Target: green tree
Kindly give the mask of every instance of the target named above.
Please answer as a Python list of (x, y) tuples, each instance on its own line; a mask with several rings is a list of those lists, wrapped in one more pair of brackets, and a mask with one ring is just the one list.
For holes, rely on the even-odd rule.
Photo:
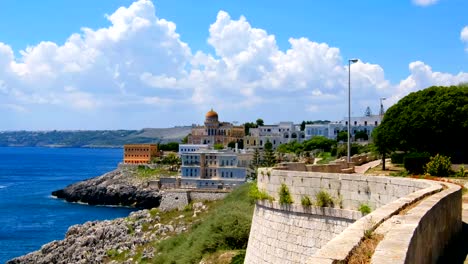
[(248, 123), (244, 123), (244, 125), (245, 135), (249, 135), (250, 129), (251, 128), (257, 128), (257, 125), (255, 123), (251, 122), (246, 122)]
[(257, 171), (261, 164), (261, 159), (260, 154), (258, 148), (255, 148), (254, 151), (252, 159), (252, 161), (249, 167), (251, 170), (250, 179), (255, 180), (257, 179)]
[(337, 141), (340, 142), (347, 142), (348, 138), (348, 135), (347, 131), (340, 131), (337, 136)]
[(257, 127), (260, 126), (264, 126), (264, 122), (263, 119), (259, 118), (256, 120), (256, 123)]
[(305, 151), (309, 151), (313, 150), (320, 149), (326, 152), (330, 152), (332, 147), (336, 145), (337, 142), (335, 140), (329, 139), (323, 136), (316, 136), (308, 140), (303, 142), (304, 148)]
[(271, 142), (268, 139), (267, 141), (264, 145), (264, 165), (268, 167), (271, 167), (275, 165), (276, 163), (276, 158), (273, 150), (273, 146)]
[(182, 139), (182, 144), (187, 144), (188, 142), (188, 137), (192, 134), (189, 134)]
[(468, 142), (467, 138), (468, 132), (468, 86), (460, 85), (461, 86), (439, 87), (435, 86), (416, 92), (411, 93), (400, 100), (399, 102), (388, 109), (381, 124), (376, 129), (376, 133), (377, 139), (374, 138), (375, 144), (378, 150), (387, 153), (391, 150), (395, 149), (408, 152), (427, 152), (434, 156), (438, 153), (442, 155), (451, 157), (455, 163), (466, 162), (468, 158)]
[(224, 145), (220, 143), (216, 143), (218, 144), (214, 144), (213, 148), (216, 150), (220, 150), (224, 149)]
[(365, 140), (366, 142), (369, 138), (367, 132), (360, 130), (362, 131), (357, 131), (354, 137), (355, 137), (356, 140), (361, 139)]

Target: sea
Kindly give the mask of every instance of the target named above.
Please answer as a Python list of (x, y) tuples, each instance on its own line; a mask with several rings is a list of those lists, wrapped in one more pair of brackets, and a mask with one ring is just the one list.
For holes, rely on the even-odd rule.
[(123, 155), (123, 149), (60, 148), (20, 147), (0, 147), (0, 263), (4, 263), (10, 259), (40, 249), (43, 244), (56, 240), (62, 240), (69, 226), (95, 220), (113, 219), (126, 216), (135, 209), (119, 207), (92, 206), (75, 203), (68, 203), (63, 200), (52, 197), (50, 192), (63, 188), (72, 183), (101, 175), (116, 168)]

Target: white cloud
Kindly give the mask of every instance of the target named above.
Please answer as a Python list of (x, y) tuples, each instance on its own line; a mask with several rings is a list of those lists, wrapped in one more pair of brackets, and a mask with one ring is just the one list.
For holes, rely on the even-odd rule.
[(466, 50), (468, 53), (468, 26), (465, 26), (462, 30), (460, 34), (460, 38), (466, 45), (465, 51)]
[[(177, 115), (187, 118), (185, 124), (198, 121), (198, 114), (212, 107), (219, 109), (237, 119), (251, 119), (251, 116), (270, 118), (276, 122), (294, 117), (309, 119), (311, 113), (322, 118), (340, 118), (346, 111), (348, 80), (348, 67), (338, 48), (304, 38), (289, 38), (289, 49), (281, 50), (277, 45), (275, 36), (263, 29), (253, 27), (246, 18), (232, 19), (227, 12), (220, 11), (209, 29), (208, 43), (214, 48), (215, 54), (200, 51), (192, 52), (188, 44), (181, 41), (175, 23), (157, 17), (153, 3), (148, 0), (139, 0), (127, 7), (122, 7), (107, 17), (111, 26), (97, 29), (83, 28), (81, 33), (72, 33), (63, 45), (45, 41), (21, 51), (19, 57), (15, 57), (12, 48), (0, 42), (0, 105), (10, 105), (9, 109), (31, 109), (33, 114), (35, 107), (49, 106), (57, 112), (67, 110), (92, 112), (99, 116), (107, 110), (118, 114), (136, 112), (139, 117), (151, 116), (155, 108), (173, 109), (170, 115), (157, 117), (168, 125)], [(432, 71), (430, 66), (418, 61), (409, 65), (410, 75), (398, 84), (392, 84), (386, 79), (384, 70), (380, 65), (362, 61), (351, 65), (353, 110), (359, 115), (372, 102), (378, 102), (379, 97), (388, 97), (387, 104), (395, 101), (408, 93), (432, 85), (448, 85), (468, 81), (468, 74), (462, 72), (456, 75)], [(462, 41), (468, 41), (468, 27), (461, 32)]]
[(439, 0), (412, 0), (413, 4), (419, 6), (428, 6), (436, 4)]

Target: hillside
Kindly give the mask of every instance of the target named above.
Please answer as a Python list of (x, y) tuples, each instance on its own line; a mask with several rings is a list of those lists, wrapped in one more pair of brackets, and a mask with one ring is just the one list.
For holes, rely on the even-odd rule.
[(140, 130), (101, 130), (79, 131), (60, 131), (56, 130), (52, 131), (0, 131), (0, 146), (43, 147), (121, 147), (125, 144), (134, 143), (165, 143), (173, 141), (179, 142), (192, 131), (190, 126), (185, 127), (163, 128), (147, 128)]

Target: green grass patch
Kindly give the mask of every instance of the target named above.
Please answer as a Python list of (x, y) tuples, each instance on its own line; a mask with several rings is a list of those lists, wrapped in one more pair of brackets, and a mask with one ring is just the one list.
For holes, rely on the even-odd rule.
[(139, 165), (141, 166), (138, 166), (136, 171), (137, 177), (142, 178), (159, 178), (162, 176), (175, 176), (179, 173), (162, 168), (151, 168), (143, 165)]
[(249, 188), (256, 183), (247, 183), (235, 190), (227, 196), (224, 200), (214, 203), (208, 213), (200, 218), (201, 220), (194, 224), (189, 232), (180, 234), (170, 238), (163, 240), (156, 246), (159, 253), (151, 262), (156, 263), (197, 263), (205, 256), (221, 250), (241, 250), (246, 249), (248, 240), (253, 212), (253, 201), (249, 194)]
[(319, 154), (318, 157), (322, 159), (317, 162), (319, 164), (327, 164), (336, 159), (336, 157), (331, 155), (331, 153), (329, 152), (323, 152)]

